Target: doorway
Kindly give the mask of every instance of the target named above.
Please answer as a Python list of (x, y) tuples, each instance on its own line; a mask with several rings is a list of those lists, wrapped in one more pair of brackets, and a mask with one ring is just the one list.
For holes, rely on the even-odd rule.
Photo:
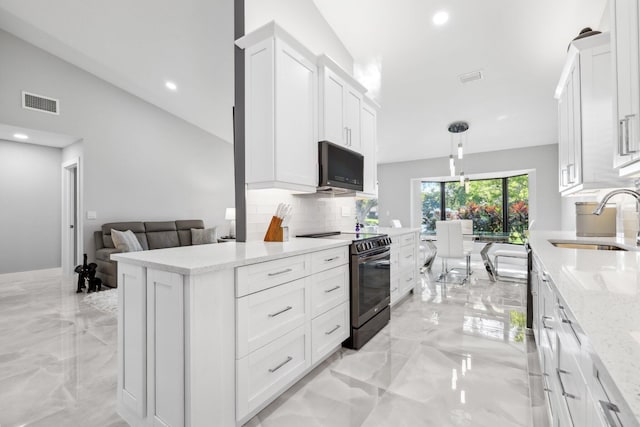
[(62, 164), (62, 197), (62, 227), (61, 231), (62, 251), (62, 269), (63, 275), (72, 275), (74, 271), (75, 266), (82, 263), (82, 240), (81, 193), (81, 179), (80, 158), (75, 158)]

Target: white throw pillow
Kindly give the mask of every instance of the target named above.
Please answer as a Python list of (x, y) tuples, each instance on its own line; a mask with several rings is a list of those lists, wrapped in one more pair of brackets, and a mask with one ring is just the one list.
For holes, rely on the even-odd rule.
[(213, 243), (217, 243), (217, 227), (212, 227), (214, 228), (200, 229), (191, 228), (192, 245), (208, 244)]
[(131, 252), (142, 251), (143, 249), (136, 236), (131, 230), (127, 230), (124, 232), (113, 229), (111, 229), (111, 236), (115, 247), (123, 252)]

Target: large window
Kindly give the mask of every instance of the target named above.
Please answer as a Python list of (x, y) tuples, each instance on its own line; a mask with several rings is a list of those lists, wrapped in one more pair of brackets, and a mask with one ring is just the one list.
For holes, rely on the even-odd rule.
[(513, 176), (515, 177), (475, 180), (471, 180), (465, 185), (461, 185), (458, 181), (444, 182), (422, 182), (422, 227), (424, 232), (435, 231), (435, 220), (468, 219), (473, 220), (474, 232), (502, 232), (509, 233), (513, 239), (520, 240), (528, 227), (528, 175)]

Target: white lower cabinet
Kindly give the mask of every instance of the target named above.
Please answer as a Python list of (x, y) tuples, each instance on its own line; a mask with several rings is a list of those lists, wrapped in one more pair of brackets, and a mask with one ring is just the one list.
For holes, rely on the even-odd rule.
[(323, 358), (329, 354), (346, 339), (349, 337), (349, 330), (350, 326), (349, 319), (349, 302), (347, 301), (312, 320), (312, 352), (311, 363), (316, 364), (323, 360)]
[(417, 262), (418, 244), (418, 232), (410, 232), (405, 234), (394, 235), (390, 236), (392, 241), (391, 248), (390, 273), (390, 304), (393, 306), (407, 295), (415, 288), (418, 278), (418, 266)]
[(348, 250), (347, 246), (236, 268), (236, 420), (238, 424), (245, 422), (338, 348), (349, 337), (350, 322)]
[(536, 341), (542, 371), (550, 423), (554, 427), (604, 427), (621, 426), (638, 427), (637, 422), (625, 403), (619, 396), (617, 389), (597, 358), (593, 356), (589, 340), (559, 293), (551, 277), (545, 272), (538, 257), (534, 254), (532, 275), (533, 317), (534, 336)]
[(280, 392), (307, 369), (311, 363), (310, 351), (311, 341), (308, 325), (303, 325), (237, 361), (237, 416), (240, 418), (258, 408), (271, 397)]

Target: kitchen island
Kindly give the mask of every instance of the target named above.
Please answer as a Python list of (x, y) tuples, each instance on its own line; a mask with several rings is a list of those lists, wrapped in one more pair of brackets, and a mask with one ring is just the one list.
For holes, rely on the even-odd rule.
[[(554, 419), (570, 418), (574, 425), (613, 425), (638, 426), (640, 418), (640, 254), (635, 245), (635, 239), (597, 238), (576, 238), (575, 233), (561, 232), (531, 231), (529, 242), (533, 252), (532, 291), (534, 303), (534, 332), (544, 375), (548, 401)], [(593, 250), (556, 247), (550, 241), (571, 241), (615, 243), (629, 250)]]
[(117, 254), (111, 255), (118, 263), (118, 373), (117, 411), (130, 425), (195, 426), (228, 426), (241, 425), (337, 349), (348, 334), (348, 241), (316, 239), (293, 239), (285, 243), (261, 242), (212, 244)]

